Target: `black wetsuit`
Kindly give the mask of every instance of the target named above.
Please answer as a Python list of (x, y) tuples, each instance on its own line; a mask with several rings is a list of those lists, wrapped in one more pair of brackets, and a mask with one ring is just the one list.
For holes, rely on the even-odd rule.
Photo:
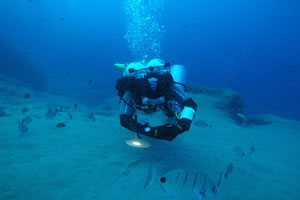
[[(155, 138), (160, 139), (171, 141), (178, 135), (190, 129), (192, 119), (180, 118), (178, 116), (182, 111), (186, 107), (192, 108), (195, 112), (197, 109), (197, 105), (192, 99), (187, 97), (181, 87), (175, 83), (170, 75), (166, 75), (168, 76), (158, 77), (158, 84), (156, 92), (151, 91), (151, 87), (148, 83), (149, 78), (148, 77), (143, 80), (139, 80), (135, 83), (131, 83), (124, 87), (117, 83), (117, 89), (123, 88), (120, 95), (121, 99), (120, 112), (120, 124), (124, 127), (138, 134), (145, 135)], [(148, 109), (152, 110), (156, 110), (154, 109), (159, 108), (165, 111), (166, 114), (172, 123), (168, 123), (160, 126), (151, 127), (147, 124), (139, 122), (136, 113), (136, 109), (143, 110), (147, 113)], [(158, 104), (151, 107), (145, 105), (142, 98), (148, 98), (152, 99), (163, 98), (163, 101)], [(130, 77), (130, 81), (134, 82), (134, 79)]]

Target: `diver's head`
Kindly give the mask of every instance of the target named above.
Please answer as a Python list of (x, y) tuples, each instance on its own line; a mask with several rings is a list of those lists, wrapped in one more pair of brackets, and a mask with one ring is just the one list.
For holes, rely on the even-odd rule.
[(138, 62), (133, 62), (129, 64), (128, 64), (125, 69), (123, 73), (123, 76), (135, 76), (135, 72), (145, 67), (142, 63)]

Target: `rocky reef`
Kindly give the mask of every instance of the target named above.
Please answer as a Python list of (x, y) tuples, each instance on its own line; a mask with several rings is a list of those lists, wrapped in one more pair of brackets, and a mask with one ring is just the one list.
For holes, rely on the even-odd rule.
[(243, 126), (262, 125), (266, 125), (270, 123), (271, 123), (271, 121), (261, 116), (246, 116), (245, 112), (244, 111), (244, 103), (240, 95), (232, 90), (228, 89), (211, 88), (207, 88), (194, 86), (189, 85), (187, 88), (187, 92), (189, 92), (195, 94), (199, 94), (211, 96), (218, 97), (218, 101), (215, 103), (215, 107), (220, 110), (221, 110), (227, 114), (237, 125)]

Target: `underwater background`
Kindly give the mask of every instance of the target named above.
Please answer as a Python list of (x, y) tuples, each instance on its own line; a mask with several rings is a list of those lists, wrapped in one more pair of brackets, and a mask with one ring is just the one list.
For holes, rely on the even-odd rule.
[[(245, 104), (245, 112), (251, 114), (266, 113), (278, 115), (293, 119), (300, 119), (299, 93), (300, 89), (299, 77), (300, 49), (300, 14), (298, 1), (264, 0), (247, 0), (243, 1), (235, 0), (224, 1), (218, 0), (205, 1), (199, 0), (171, 0), (159, 1), (133, 1), (157, 8), (153, 12), (158, 28), (163, 27), (159, 35), (152, 32), (148, 37), (155, 37), (160, 43), (158, 56), (171, 63), (182, 64), (187, 67), (188, 83), (217, 88), (231, 88), (240, 94)], [(128, 63), (136, 59), (129, 43), (130, 38), (125, 37), (128, 30), (138, 24), (130, 24), (130, 16), (126, 11), (126, 1), (120, 0), (101, 1), (91, 0), (1, 0), (0, 5), (0, 73), (8, 75), (24, 81), (34, 88), (47, 92), (67, 95), (95, 105), (104, 97), (115, 95), (115, 80), (120, 76), (120, 72), (113, 67), (112, 63)], [(89, 88), (84, 87), (88, 80), (93, 80), (93, 85)]]
[[(0, 200), (23, 200), (84, 199), (117, 200), (121, 199), (170, 200), (209, 199), (236, 200), (272, 199), (289, 200), (300, 199), (300, 93), (300, 56), (300, 1), (290, 0), (208, 0), (12, 0), (0, 0)], [(171, 64), (180, 64), (186, 66), (187, 80), (186, 95), (197, 103), (198, 108), (189, 131), (184, 132), (171, 142), (138, 135), (120, 126), (120, 100), (116, 93), (116, 80), (122, 76), (122, 70), (116, 68), (116, 63), (146, 62), (153, 58), (160, 58)], [(166, 116), (163, 112), (149, 113), (136, 112), (140, 121), (150, 122), (150, 126), (166, 124)]]

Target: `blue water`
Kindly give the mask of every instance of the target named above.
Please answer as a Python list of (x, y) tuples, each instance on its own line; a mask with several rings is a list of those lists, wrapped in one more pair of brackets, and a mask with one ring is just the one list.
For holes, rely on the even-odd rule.
[[(300, 119), (299, 93), (300, 89), (300, 56), (300, 11), (300, 5), (299, 1), (259, 0), (230, 0), (226, 1), (218, 0), (205, 1), (201, 0), (165, 0), (158, 23), (164, 27), (164, 33), (161, 39), (161, 58), (171, 62), (185, 65), (188, 70), (188, 79), (190, 83), (208, 87), (230, 88), (238, 92), (244, 100), (246, 112), (253, 114), (262, 113), (274, 114), (294, 119)], [(116, 62), (131, 62), (134, 58), (125, 37), (128, 25), (124, 7), (125, 1), (119, 0), (102, 1), (84, 0), (1, 0), (0, 5), (0, 72), (20, 79), (39, 90), (78, 97), (90, 103), (96, 104), (103, 97), (114, 95), (114, 86), (116, 78), (122, 74), (111, 65)], [(91, 88), (83, 88), (90, 79), (94, 81)]]

